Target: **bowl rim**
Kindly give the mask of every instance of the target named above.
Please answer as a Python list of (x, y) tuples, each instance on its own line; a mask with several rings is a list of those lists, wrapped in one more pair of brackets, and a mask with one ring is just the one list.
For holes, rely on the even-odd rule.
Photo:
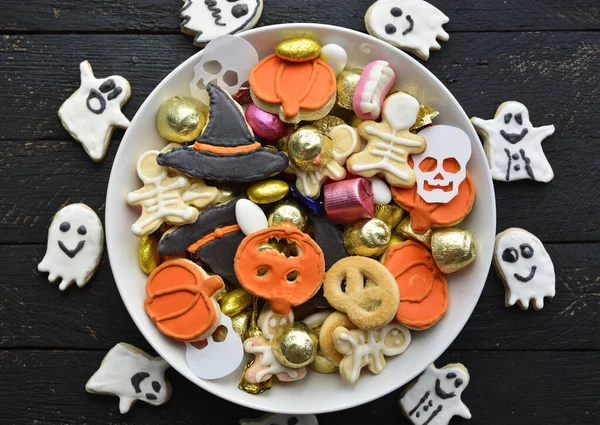
[[(264, 406), (231, 396), (227, 393), (216, 392), (209, 388), (206, 381), (196, 377), (188, 368), (179, 368), (169, 363), (175, 370), (193, 383), (210, 393), (235, 404), (254, 409), (273, 413), (294, 414), (298, 415), (307, 414), (320, 414), (344, 410), (362, 405), (378, 399), (398, 389), (404, 384), (372, 390), (362, 399), (358, 402), (352, 401), (340, 401), (332, 408), (326, 407), (310, 411), (305, 409), (283, 410), (275, 406)], [(284, 24), (269, 25), (251, 29), (234, 35), (245, 38), (245, 36), (280, 30), (327, 30), (337, 32), (341, 35), (347, 34), (368, 39), (368, 42), (389, 49), (389, 44), (366, 33), (334, 25), (310, 23), (288, 23)], [(118, 279), (112, 269), (112, 265), (118, 255), (117, 238), (112, 238), (110, 230), (114, 219), (109, 212), (105, 215), (106, 241), (107, 249), (111, 271), (121, 298), (129, 314), (137, 328), (152, 348), (168, 362), (163, 353), (162, 344), (146, 332), (145, 326), (140, 324), (131, 311), (130, 305), (131, 301), (126, 297), (121, 289), (125, 283), (119, 284)], [(403, 51), (391, 45), (402, 56), (426, 74), (433, 83), (444, 92), (450, 102), (449, 107), (456, 109), (461, 117), (469, 122), (469, 117), (449, 89), (430, 71), (421, 63)], [(145, 110), (149, 108), (149, 99), (167, 83), (171, 75), (175, 74), (192, 62), (196, 62), (201, 56), (204, 50), (199, 50), (165, 76), (146, 98), (137, 111), (131, 122), (133, 123), (138, 116), (145, 115)], [(483, 190), (490, 192), (492, 202), (490, 222), (494, 224), (493, 233), (496, 234), (496, 204), (494, 188), (489, 168), (484, 171), (486, 177), (485, 182), (478, 182), (478, 191)], [(439, 358), (456, 339), (470, 318), (481, 296), (485, 282), (469, 307), (463, 310), (468, 310), (469, 315), (464, 315), (464, 319), (457, 321), (460, 329), (454, 338), (445, 347), (443, 343), (436, 352), (435, 359)], [(117, 190), (117, 184), (113, 176), (114, 170), (112, 166), (106, 196), (106, 212), (113, 210), (110, 194)], [(482, 259), (490, 267), (492, 261), (493, 247), (488, 250), (486, 257), (477, 252), (478, 258)], [(423, 372), (423, 370), (415, 370), (409, 374), (408, 383)], [(479, 139), (472, 126), (466, 130), (470, 138)], [(119, 147), (113, 162), (113, 167), (123, 151)], [(480, 143), (473, 147), (481, 151), (485, 159), (485, 153)], [(121, 143), (129, 137), (129, 128), (123, 136)]]

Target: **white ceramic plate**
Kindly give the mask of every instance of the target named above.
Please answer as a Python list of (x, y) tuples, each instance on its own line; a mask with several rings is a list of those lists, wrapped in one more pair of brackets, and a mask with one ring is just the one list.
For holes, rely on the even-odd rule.
[(446, 316), (430, 330), (423, 332), (412, 332), (413, 340), (407, 351), (398, 357), (389, 358), (386, 369), (377, 376), (364, 370), (355, 386), (344, 384), (337, 375), (323, 375), (310, 371), (306, 379), (288, 385), (275, 382), (271, 390), (258, 396), (248, 394), (237, 388), (240, 371), (217, 381), (205, 381), (196, 377), (187, 366), (184, 354), (184, 345), (162, 335), (144, 311), (146, 275), (138, 268), (137, 257), (138, 239), (131, 233), (130, 226), (137, 218), (137, 209), (128, 207), (125, 201), (126, 194), (141, 187), (135, 169), (137, 158), (148, 149), (160, 149), (166, 145), (157, 132), (155, 122), (157, 112), (162, 102), (175, 95), (190, 96), (188, 85), (193, 76), (193, 66), (201, 59), (202, 51), (190, 57), (163, 80), (140, 107), (121, 143), (114, 162), (108, 188), (106, 206), (106, 235), (109, 257), (114, 277), (123, 300), (137, 327), (156, 351), (180, 373), (207, 391), (238, 404), (264, 411), (295, 414), (322, 413), (350, 408), (378, 398), (406, 384), (440, 356), (458, 335), (474, 309), (485, 283), (491, 261), (496, 219), (494, 192), (486, 158), (478, 138), (465, 113), (456, 100), (438, 79), (419, 63), (398, 49), (365, 34), (338, 27), (310, 24), (286, 24), (259, 28), (245, 32), (241, 36), (253, 44), (261, 58), (273, 52), (276, 44), (285, 39), (301, 36), (312, 36), (323, 44), (336, 43), (344, 47), (349, 55), (349, 67), (362, 67), (372, 60), (387, 60), (399, 76), (395, 87), (413, 95), (423, 103), (431, 105), (441, 112), (435, 124), (448, 124), (464, 129), (471, 139), (473, 153), (468, 168), (477, 188), (474, 209), (461, 225), (472, 232), (477, 242), (477, 260), (465, 270), (448, 276), (449, 290), (449, 307)]

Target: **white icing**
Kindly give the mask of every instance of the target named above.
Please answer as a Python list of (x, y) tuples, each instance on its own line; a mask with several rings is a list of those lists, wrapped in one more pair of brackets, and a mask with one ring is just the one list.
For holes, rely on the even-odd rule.
[[(471, 156), (471, 143), (467, 134), (459, 128), (445, 125), (436, 125), (424, 129), (417, 134), (426, 140), (426, 148), (423, 153), (411, 156), (414, 162), (413, 168), (416, 176), (417, 192), (426, 203), (448, 203), (458, 194), (460, 185), (466, 178), (467, 164)], [(461, 167), (457, 173), (447, 171), (444, 167), (444, 160), (454, 158)], [(426, 158), (432, 158), (436, 161), (435, 168), (431, 171), (422, 171), (420, 165)], [(430, 190), (425, 189), (425, 183), (434, 188)]]
[(269, 301), (265, 303), (258, 318), (258, 325), (263, 335), (267, 340), (271, 340), (274, 336), (278, 328), (283, 325), (294, 321), (294, 314), (292, 309), (287, 315), (280, 315), (272, 311)]
[(388, 205), (392, 200), (392, 194), (390, 189), (386, 182), (381, 179), (377, 177), (372, 177), (367, 180), (371, 181), (375, 204)]
[(344, 70), (347, 63), (348, 56), (346, 50), (341, 46), (337, 44), (328, 44), (323, 46), (321, 50), (320, 59), (326, 63), (331, 66), (337, 76)]
[[(217, 85), (231, 95), (237, 94), (242, 84), (248, 81), (250, 70), (259, 62), (258, 54), (253, 46), (247, 41), (239, 37), (230, 35), (224, 35), (213, 40), (204, 48), (200, 62), (194, 66), (194, 77), (189, 86), (191, 95), (205, 105), (209, 105), (209, 97), (206, 88), (209, 82)], [(235, 75), (234, 81), (228, 78)]]
[(333, 311), (334, 310), (325, 310), (321, 311), (311, 314), (301, 321), (312, 329), (321, 326)]
[(114, 126), (125, 129), (131, 124), (121, 111), (121, 107), (129, 100), (131, 90), (128, 81), (124, 78), (116, 75), (100, 79), (95, 78), (89, 61), (82, 61), (80, 65), (80, 73), (81, 83), (77, 91), (61, 105), (58, 114), (63, 125), (75, 139), (80, 142), (91, 159), (98, 162), (102, 160), (106, 152)]
[[(529, 111), (522, 103), (511, 101), (501, 104), (497, 110), (494, 118), (490, 120), (485, 120), (475, 117), (470, 120), (478, 132), (483, 136), (485, 149), (493, 179), (501, 181), (512, 181), (524, 179), (530, 179), (542, 182), (548, 182), (553, 179), (554, 173), (543, 151), (541, 144), (544, 139), (552, 135), (556, 129), (553, 125), (534, 127), (529, 118)], [(512, 140), (512, 144), (506, 137)]]
[(516, 228), (511, 228), (497, 235), (494, 252), (495, 261), (507, 286), (507, 306), (513, 306), (517, 301), (522, 308), (527, 309), (532, 300), (534, 308), (538, 310), (544, 307), (544, 297), (552, 298), (555, 294), (555, 273), (554, 266), (550, 257), (542, 243), (536, 236), (522, 229)]
[(52, 282), (62, 278), (59, 288), (63, 292), (75, 281), (78, 287), (83, 287), (93, 275), (99, 263), (103, 249), (103, 232), (102, 223), (94, 211), (84, 204), (71, 204), (59, 210), (54, 217), (49, 229), (47, 249), (46, 254), (38, 266), (39, 272), (49, 272), (48, 280)]
[(297, 378), (300, 374), (297, 370), (285, 367), (278, 361), (272, 351), (270, 344), (260, 345), (253, 345), (253, 339), (249, 339), (244, 344), (245, 351), (252, 354), (260, 353), (260, 365), (266, 368), (256, 373), (256, 380), (261, 383), (267, 375), (276, 375), (283, 372), (293, 379)]
[(361, 76), (361, 80), (365, 79), (366, 81), (361, 91), (354, 94), (359, 97), (359, 111), (355, 111), (361, 119), (377, 119), (381, 113), (381, 106), (384, 99), (396, 78), (395, 74), (393, 70), (386, 61), (379, 60), (368, 65)]
[(414, 425), (447, 425), (453, 416), (457, 415), (467, 419), (471, 419), (471, 414), (468, 408), (461, 400), (462, 393), (469, 383), (470, 376), (462, 364), (450, 364), (438, 370), (432, 363), (400, 400), (400, 405), (402, 409)]
[[(436, 39), (447, 41), (449, 36), (442, 26), (449, 22), (449, 18), (437, 8), (423, 0), (378, 0), (368, 9), (365, 19), (367, 29), (370, 34), (398, 47), (413, 52), (422, 59), (427, 60), (431, 50), (439, 50), (441, 46)], [(393, 29), (391, 33), (385, 30), (388, 28)]]
[(299, 415), (277, 414), (268, 414), (260, 418), (254, 419), (240, 419), (240, 425), (288, 425), (292, 424), (297, 425), (318, 425), (318, 421), (315, 415)]
[[(164, 376), (165, 370), (169, 368), (168, 363), (159, 357), (151, 357), (137, 348), (125, 343), (119, 343), (112, 348), (104, 358), (99, 368), (88, 381), (85, 387), (87, 392), (114, 395), (120, 398), (119, 407), (122, 414), (127, 413), (135, 401), (140, 400), (155, 406), (163, 404), (169, 400), (171, 393), (171, 386)], [(138, 379), (131, 380), (137, 373), (143, 373), (150, 376), (142, 376), (138, 375)], [(133, 381), (139, 382), (139, 388), (135, 389)]]
[(268, 223), (266, 215), (258, 205), (247, 199), (240, 199), (235, 206), (236, 219), (241, 231), (246, 235), (249, 235), (260, 230), (268, 228)]

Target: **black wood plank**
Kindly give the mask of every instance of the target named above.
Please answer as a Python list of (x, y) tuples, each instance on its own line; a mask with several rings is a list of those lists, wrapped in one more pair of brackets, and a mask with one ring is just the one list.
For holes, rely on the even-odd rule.
[[(144, 341), (123, 305), (112, 277), (106, 255), (96, 276), (82, 290), (74, 286), (61, 293), (56, 286), (47, 281), (47, 274), (38, 273), (36, 267), (46, 251), (44, 246), (0, 246), (0, 270), (3, 270), (0, 288), (0, 347), (9, 348), (35, 347), (105, 349), (122, 340), (141, 345)], [(553, 350), (600, 349), (600, 297), (599, 266), (596, 261), (600, 254), (600, 245), (548, 245), (549, 252), (554, 260), (557, 273), (557, 296), (539, 312), (531, 311), (523, 312), (518, 307), (504, 308), (504, 288), (494, 271), (490, 273), (483, 295), (473, 315), (452, 348), (469, 350), (524, 349)]]
[[(4, 17), (0, 31), (89, 32), (177, 32), (180, 23), (178, 10), (182, 3), (177, 0), (168, 1), (156, 0), (81, 0), (74, 2), (66, 2), (59, 0), (34, 0), (27, 2), (16, 0), (4, 0)], [(431, 2), (450, 18), (449, 31), (550, 30), (576, 30), (600, 28), (600, 9), (594, 0), (582, 0), (566, 2), (561, 0), (502, 1), (496, 0), (432, 0)], [(264, 0), (265, 7), (259, 25), (293, 22), (307, 22), (339, 25), (358, 30), (364, 30), (364, 16), (372, 1), (358, 0), (347, 0), (342, 8), (336, 0), (308, 0), (301, 2), (274, 0)]]
[[(85, 383), (98, 367), (105, 352), (59, 351), (0, 351), (0, 397), (3, 401), (2, 419), (11, 424), (49, 423), (72, 424), (139, 424), (158, 423), (206, 425), (235, 425), (241, 417), (256, 418), (262, 414), (225, 401), (197, 387), (172, 370), (167, 375), (173, 385), (173, 396), (165, 406), (154, 407), (138, 402), (126, 416), (119, 415), (117, 397), (87, 394), (84, 389)], [(566, 425), (579, 424), (597, 424), (600, 419), (600, 364), (597, 360), (597, 352), (497, 352), (449, 351), (437, 361), (437, 367), (452, 362), (463, 362), (469, 370), (471, 379), (461, 398), (472, 412), (473, 419), (468, 421), (456, 417), (451, 424), (467, 424), (504, 425), (509, 423)], [(402, 414), (397, 403), (402, 390), (398, 390), (363, 407), (318, 416), (320, 425), (363, 424), (396, 425), (410, 423)], [(271, 391), (285, 391), (285, 388), (274, 386)]]

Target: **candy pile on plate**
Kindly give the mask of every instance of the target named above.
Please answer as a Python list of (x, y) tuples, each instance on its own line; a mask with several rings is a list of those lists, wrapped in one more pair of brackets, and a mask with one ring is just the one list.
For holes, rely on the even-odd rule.
[(260, 59), (253, 46), (242, 38), (226, 34), (208, 43), (189, 86), (193, 98), (175, 97), (165, 100), (157, 115), (158, 131), (166, 141), (164, 149), (147, 151), (137, 160), (137, 172), (143, 186), (127, 195), (127, 203), (140, 208), (140, 216), (131, 229), (139, 238), (140, 268), (147, 274), (145, 310), (162, 333), (185, 344), (188, 367), (201, 379), (218, 379), (236, 371), (249, 353), (239, 387), (254, 394), (270, 389), (274, 377), (283, 382), (303, 379), (310, 369), (321, 374), (338, 372), (344, 382), (356, 383), (364, 366), (377, 375), (386, 367), (385, 357), (403, 354), (411, 342), (411, 331), (423, 331), (437, 324), (448, 308), (448, 286), (445, 275), (464, 268), (476, 258), (475, 241), (468, 230), (453, 227), (468, 215), (474, 202), (475, 186), (466, 168), (472, 151), (469, 137), (459, 128), (431, 123), (438, 112), (407, 93), (392, 89), (402, 80), (388, 62), (374, 58), (362, 68), (347, 65), (347, 52), (337, 44), (324, 45), (309, 37), (281, 41), (272, 54)]

